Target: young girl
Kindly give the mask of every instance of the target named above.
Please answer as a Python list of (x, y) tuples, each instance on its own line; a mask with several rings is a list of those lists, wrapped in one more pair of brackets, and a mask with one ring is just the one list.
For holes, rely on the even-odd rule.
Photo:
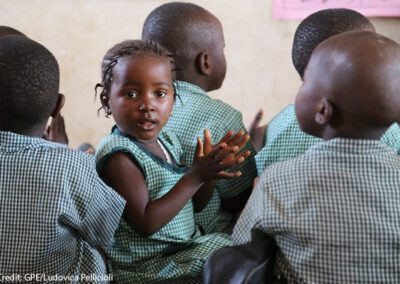
[(199, 139), (195, 162), (188, 170), (180, 165), (181, 147), (175, 136), (162, 130), (171, 114), (175, 98), (173, 83), (173, 62), (171, 56), (156, 43), (134, 40), (121, 42), (109, 50), (103, 59), (102, 65), (101, 102), (106, 115), (112, 115), (116, 123), (111, 134), (104, 138), (100, 144), (96, 156), (98, 172), (105, 182), (112, 187), (127, 200), (127, 204), (112, 246), (105, 249), (109, 260), (110, 271), (118, 283), (158, 283), (162, 281), (180, 283), (200, 283), (203, 263), (212, 252), (221, 247), (231, 244), (229, 236), (223, 234), (201, 235), (195, 224), (194, 212), (199, 211), (205, 206), (213, 192), (216, 178), (232, 178), (240, 175), (240, 172), (229, 173), (224, 170), (243, 161), (251, 153), (237, 154), (238, 150), (247, 142), (248, 136), (241, 133), (235, 135), (228, 133), (217, 146), (212, 147), (210, 133), (206, 131), (204, 145)]

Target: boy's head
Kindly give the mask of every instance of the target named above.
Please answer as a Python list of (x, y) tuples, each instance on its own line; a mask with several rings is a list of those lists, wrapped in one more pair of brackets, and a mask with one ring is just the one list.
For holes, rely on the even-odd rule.
[(294, 37), (292, 49), (292, 60), (295, 67), (301, 78), (303, 79), (304, 71), (314, 49), (318, 44), (332, 36), (345, 32), (355, 30), (360, 30), (375, 31), (374, 27), (366, 17), (356, 11), (348, 9), (327, 9), (318, 11), (310, 15), (301, 22), (296, 30)]
[(310, 134), (327, 139), (338, 137), (361, 139), (379, 139), (389, 126), (400, 119), (400, 46), (393, 41), (376, 33), (364, 31), (352, 31), (331, 37), (317, 46), (311, 56), (310, 61), (305, 71), (303, 83), (296, 98), (296, 115), (302, 130)]
[(43, 134), (44, 129), (49, 117), (56, 114), (61, 109), (63, 102), (63, 96), (58, 94), (59, 88), (59, 69), (58, 64), (54, 56), (42, 45), (26, 37), (13, 35), (11, 36), (5, 36), (0, 38), (0, 129), (4, 131), (10, 131), (23, 134), (32, 135), (34, 132)]
[(26, 36), (23, 33), (11, 27), (7, 26), (0, 26), (0, 37), (6, 36), (9, 35), (15, 35)]
[(152, 11), (146, 19), (142, 31), (142, 40), (153, 40), (164, 46), (173, 53), (176, 61), (177, 72), (176, 76), (178, 80), (186, 81), (202, 87), (204, 90), (209, 91), (220, 88), (225, 77), (226, 71), (226, 63), (224, 53), (224, 39), (222, 26), (219, 20), (208, 11), (201, 7), (190, 3), (172, 2), (160, 6)]

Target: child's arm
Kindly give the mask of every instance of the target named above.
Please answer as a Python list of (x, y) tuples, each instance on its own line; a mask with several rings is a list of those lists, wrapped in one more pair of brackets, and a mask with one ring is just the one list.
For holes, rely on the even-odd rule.
[[(250, 150), (245, 152), (237, 155), (236, 154), (247, 142), (250, 136), (240, 131), (234, 136), (234, 131), (230, 131), (216, 144), (218, 145), (224, 143), (228, 144), (229, 147), (235, 147), (235, 153), (226, 157), (223, 162), (227, 162), (235, 160), (239, 163), (241, 163), (251, 154)], [(201, 211), (206, 206), (213, 194), (215, 189), (217, 180), (216, 179), (208, 181), (204, 184), (198, 192), (194, 195), (193, 200), (194, 210), (196, 213)], [(204, 133), (204, 146), (203, 146), (199, 137), (197, 140), (197, 147), (194, 160), (203, 155), (206, 155), (211, 152), (213, 148), (212, 143), (211, 134), (209, 130), (205, 128)], [(223, 172), (220, 174), (225, 174), (227, 178), (231, 178), (240, 176), (242, 172), (239, 171), (231, 173)]]
[(147, 185), (144, 177), (139, 167), (133, 158), (122, 152), (118, 152), (110, 157), (105, 163), (104, 167), (100, 174), (103, 179), (107, 184), (115, 189), (127, 202), (124, 212), (124, 218), (132, 227), (136, 232), (142, 235), (147, 236), (154, 234), (174, 218), (205, 182), (214, 179), (221, 177), (229, 177), (222, 171), (238, 163), (235, 159), (226, 163), (221, 162), (236, 150), (232, 147), (228, 147), (225, 143), (219, 145), (208, 154), (199, 158), (171, 190), (161, 198), (151, 201), (149, 197)]

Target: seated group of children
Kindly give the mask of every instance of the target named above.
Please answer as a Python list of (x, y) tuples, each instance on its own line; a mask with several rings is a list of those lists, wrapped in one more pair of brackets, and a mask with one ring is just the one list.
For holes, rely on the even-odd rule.
[[(400, 272), (397, 258), (400, 233), (400, 194), (396, 189), (400, 175), (400, 161), (396, 153), (400, 148), (400, 132), (398, 126), (400, 101), (400, 45), (376, 33), (369, 20), (355, 11), (344, 9), (323, 10), (309, 16), (298, 26), (293, 45), (293, 62), (303, 81), (294, 106), (289, 106), (261, 130), (264, 140), (257, 156), (243, 125), (241, 113), (221, 101), (210, 98), (206, 92), (220, 88), (226, 73), (223, 30), (220, 21), (208, 11), (194, 4), (174, 2), (162, 5), (151, 12), (143, 25), (142, 40), (127, 40), (113, 46), (103, 57), (101, 82), (96, 86), (105, 115), (113, 118), (116, 124), (97, 148), (95, 158), (57, 143), (43, 139), (49, 117), (57, 117), (66, 99), (59, 92), (59, 69), (56, 59), (46, 48), (14, 30), (0, 31), (0, 140), (0, 196), (0, 275), (17, 278), (17, 282), (23, 282), (33, 275), (36, 282), (87, 283), (202, 283), (202, 268), (208, 257), (220, 247), (250, 242), (266, 235), (274, 237), (279, 247), (274, 274), (290, 283), (336, 283), (399, 282)], [(258, 171), (261, 178), (252, 193), (252, 187)]]

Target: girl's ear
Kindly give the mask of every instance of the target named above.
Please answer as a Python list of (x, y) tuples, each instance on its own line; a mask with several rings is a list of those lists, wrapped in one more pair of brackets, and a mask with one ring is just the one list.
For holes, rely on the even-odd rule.
[(62, 94), (58, 94), (58, 97), (56, 105), (51, 115), (52, 118), (54, 118), (59, 114), (61, 110), (64, 105), (65, 101), (65, 96)]
[(325, 97), (321, 99), (322, 100), (318, 103), (317, 110), (317, 111), (315, 115), (315, 122), (320, 125), (324, 125), (330, 122), (332, 118), (333, 112), (333, 108), (332, 103)]
[(109, 117), (111, 114), (111, 109), (110, 109), (108, 96), (105, 94), (101, 94), (100, 97), (101, 102), (103, 110), (105, 111), (106, 117)]
[(211, 59), (207, 52), (201, 52), (197, 55), (195, 63), (196, 65), (196, 71), (197, 69), (199, 73), (203, 75), (210, 75), (211, 73), (211, 63), (210, 61)]

